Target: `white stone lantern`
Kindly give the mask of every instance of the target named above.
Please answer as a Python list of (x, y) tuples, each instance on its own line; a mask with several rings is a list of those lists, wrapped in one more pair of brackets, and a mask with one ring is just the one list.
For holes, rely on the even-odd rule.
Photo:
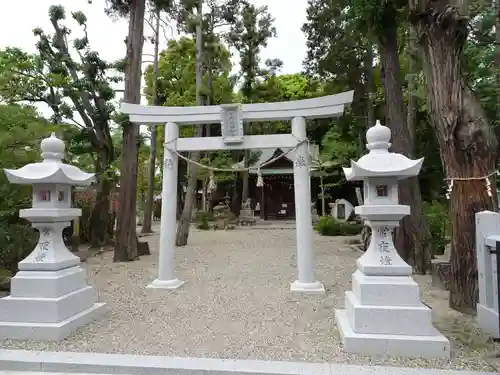
[(65, 149), (64, 143), (53, 134), (41, 142), (42, 162), (28, 164), (17, 170), (4, 169), (8, 180), (14, 184), (28, 184), (33, 186), (32, 208), (20, 210), (20, 217), (32, 222), (32, 226), (38, 230), (40, 234), (38, 242), (31, 254), (19, 263), (19, 271), (11, 281), (11, 295), (0, 300), (0, 337), (15, 339), (46, 340), (59, 340), (69, 335), (72, 331), (96, 318), (104, 312), (104, 303), (95, 303), (96, 298), (93, 288), (86, 284), (84, 271), (80, 266), (80, 258), (71, 253), (64, 244), (62, 233), (63, 229), (71, 225), (70, 221), (81, 216), (81, 209), (71, 207), (71, 186), (89, 186), (94, 179), (94, 173), (85, 173), (76, 167), (62, 163)]
[(418, 176), (424, 159), (412, 160), (401, 154), (389, 152), (391, 134), (390, 129), (378, 122), (366, 132), (368, 154), (355, 161), (351, 161), (351, 167), (343, 170), (348, 181), (362, 180), (364, 184), (364, 205), (355, 207), (355, 212), (360, 215), (371, 229), (372, 235), (368, 249), (357, 261), (357, 268), (352, 277), (352, 291), (346, 291), (345, 310), (335, 310), (335, 319), (343, 340), (346, 351), (363, 355), (378, 355), (424, 357), (429, 358), (450, 357), (450, 346), (448, 340), (432, 326), (432, 310), (420, 302), (419, 286), (412, 278), (412, 268), (399, 255), (394, 246), (392, 234), (402, 218), (410, 214), (410, 207), (398, 203), (398, 180)]

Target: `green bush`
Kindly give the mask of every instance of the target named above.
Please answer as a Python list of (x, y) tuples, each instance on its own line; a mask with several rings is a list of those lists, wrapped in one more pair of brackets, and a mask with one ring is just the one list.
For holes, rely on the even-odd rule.
[(423, 202), (423, 209), (428, 221), (429, 228), (431, 236), (431, 247), (432, 245), (434, 255), (443, 255), (446, 246), (450, 241), (448, 235), (451, 223), (448, 211), (445, 205), (436, 201), (431, 202)]
[(209, 223), (209, 221), (213, 220), (213, 215), (211, 212), (199, 211), (198, 211), (195, 216), (196, 228), (202, 230), (207, 230), (210, 228)]
[(161, 218), (161, 203), (159, 202), (155, 202), (153, 206), (154, 219), (155, 218)]
[(330, 216), (322, 216), (319, 221), (314, 228), (319, 234), (326, 236), (351, 236), (358, 235), (362, 232), (363, 225), (345, 222), (341, 222), (337, 220)]
[(0, 269), (12, 271), (12, 275), (18, 271), (18, 263), (31, 253), (35, 248), (38, 238), (38, 233), (28, 224), (9, 224), (4, 222), (0, 223), (0, 243), (2, 244), (0, 247)]
[(82, 210), (82, 214), (79, 220), (79, 237), (80, 243), (88, 243), (90, 239), (90, 220), (92, 212), (92, 205), (88, 202), (80, 201), (76, 202), (76, 206)]
[(207, 222), (212, 221), (214, 220), (214, 216), (212, 212), (206, 211), (197, 211), (195, 215), (195, 222), (198, 222), (206, 220)]

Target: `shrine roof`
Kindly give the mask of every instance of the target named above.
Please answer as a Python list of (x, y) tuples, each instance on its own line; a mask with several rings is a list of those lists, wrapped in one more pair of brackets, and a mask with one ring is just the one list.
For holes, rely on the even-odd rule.
[[(285, 148), (271, 149), (268, 148), (264, 149), (255, 149), (251, 151), (256, 152), (260, 152), (257, 160), (249, 166), (250, 168), (249, 174), (256, 174), (257, 172), (258, 166), (269, 161), (275, 156), (277, 151), (284, 153), (288, 153), (283, 158), (293, 163), (294, 159), (294, 151), (290, 148)], [(261, 168), (261, 174), (289, 174), (293, 173), (293, 165), (289, 168), (278, 168), (274, 170), (270, 167), (274, 164), (270, 164)], [(312, 155), (313, 155), (313, 160), (317, 159), (317, 156), (319, 152), (319, 147), (314, 144), (310, 146)], [(233, 165), (233, 169), (244, 168), (245, 161), (243, 157), (243, 160)], [(311, 167), (311, 171), (317, 169), (314, 165), (314, 161)]]

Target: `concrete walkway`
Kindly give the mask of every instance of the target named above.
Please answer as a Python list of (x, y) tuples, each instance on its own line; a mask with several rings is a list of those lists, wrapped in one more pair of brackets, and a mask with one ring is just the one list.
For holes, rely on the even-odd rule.
[(54, 352), (44, 352), (13, 350), (0, 350), (0, 375), (31, 375), (44, 373), (53, 375), (68, 374), (107, 374), (130, 375), (273, 375), (493, 375), (497, 373), (463, 371), (374, 366), (358, 366), (327, 363), (287, 362), (267, 361), (190, 358), (117, 354)]

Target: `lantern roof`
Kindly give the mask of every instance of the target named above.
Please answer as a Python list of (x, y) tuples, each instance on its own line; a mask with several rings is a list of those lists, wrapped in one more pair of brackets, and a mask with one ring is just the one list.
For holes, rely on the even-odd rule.
[(9, 182), (15, 184), (62, 184), (80, 186), (89, 186), (94, 180), (94, 174), (84, 172), (74, 166), (63, 163), (62, 160), (64, 156), (65, 148), (64, 142), (58, 138), (52, 133), (50, 137), (46, 138), (41, 141), (41, 155), (44, 161), (28, 164), (19, 169), (4, 169)]
[(363, 180), (367, 178), (388, 177), (403, 179), (415, 176), (419, 174), (424, 158), (413, 160), (402, 154), (389, 152), (391, 135), (391, 131), (388, 127), (384, 126), (377, 120), (375, 126), (370, 127), (366, 133), (367, 144), (366, 146), (369, 152), (363, 156), (357, 161), (351, 160), (351, 168), (342, 168), (347, 180)]

